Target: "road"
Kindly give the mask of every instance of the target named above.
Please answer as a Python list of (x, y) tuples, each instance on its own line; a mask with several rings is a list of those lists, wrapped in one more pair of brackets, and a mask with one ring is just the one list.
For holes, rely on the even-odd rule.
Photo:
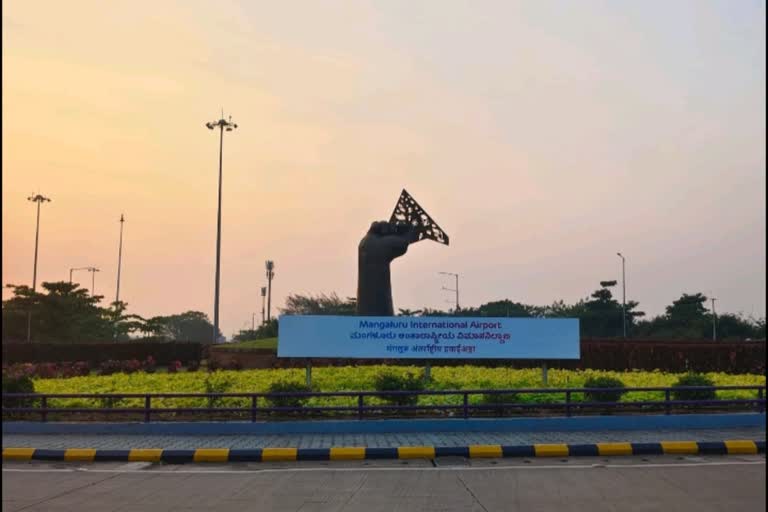
[(765, 456), (674, 457), (582, 457), (566, 459), (470, 459), (448, 457), (431, 460), (158, 465), (147, 463), (3, 463), (3, 511), (75, 511), (79, 512), (188, 511), (353, 511), (377, 512), (438, 510), (445, 511), (557, 511), (660, 511), (731, 512), (765, 510), (766, 487)]

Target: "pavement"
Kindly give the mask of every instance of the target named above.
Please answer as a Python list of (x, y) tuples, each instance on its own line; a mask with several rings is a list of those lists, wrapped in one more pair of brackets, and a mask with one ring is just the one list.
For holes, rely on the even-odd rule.
[(50, 449), (88, 448), (100, 450), (121, 450), (146, 448), (192, 450), (202, 448), (253, 449), (264, 448), (306, 448), (310, 449), (363, 446), (374, 448), (389, 448), (401, 446), (425, 446), (464, 447), (474, 445), (493, 445), (516, 446), (539, 444), (590, 444), (616, 442), (649, 443), (668, 441), (718, 442), (728, 440), (766, 441), (766, 427), (749, 427), (747, 428), (651, 430), (618, 431), (614, 430), (594, 431), (486, 432), (373, 433), (329, 434), (241, 435), (118, 435), (100, 434), (92, 435), (70, 434), (2, 434), (2, 447)]
[(732, 512), (764, 510), (766, 495), (765, 455), (732, 455), (725, 456), (591, 457), (555, 459), (472, 459), (457, 457), (379, 461), (274, 462), (189, 465), (159, 465), (141, 462), (91, 464), (87, 463), (4, 462), (2, 509), (9, 512), (60, 511), (97, 512), (235, 511), (254, 510), (315, 512), (326, 511), (474, 511), (481, 512), (510, 511), (541, 512), (546, 511), (635, 512), (664, 510), (706, 512)]

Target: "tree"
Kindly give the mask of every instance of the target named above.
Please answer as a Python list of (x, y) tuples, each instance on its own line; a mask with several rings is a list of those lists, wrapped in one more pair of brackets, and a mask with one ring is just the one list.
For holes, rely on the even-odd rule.
[(422, 310), (413, 310), (401, 308), (399, 308), (398, 311), (398, 316), (405, 316), (409, 317), (413, 316), (417, 316), (422, 313)]
[(31, 312), (31, 326), (32, 340), (40, 342), (66, 342), (97, 341), (113, 339), (113, 323), (109, 311), (98, 306), (103, 296), (91, 296), (87, 289), (79, 288), (77, 284), (62, 281), (41, 283), (42, 292), (37, 292), (24, 285), (7, 285), (13, 292), (13, 297), (3, 302), (3, 339), (19, 341), (26, 338), (27, 326), (27, 314)]
[(356, 315), (356, 298), (340, 299), (334, 292), (329, 295), (321, 294), (315, 296), (309, 295), (292, 294), (287, 297), (285, 307), (280, 310), (285, 315)]
[[(205, 313), (197, 311), (187, 311), (180, 314), (165, 316), (158, 316), (147, 319), (144, 325), (145, 332), (157, 337), (174, 341), (181, 341), (207, 343), (212, 343), (213, 326)], [(220, 330), (217, 334), (217, 338), (222, 336)]]
[(233, 341), (244, 341), (269, 338), (273, 338), (278, 336), (278, 320), (273, 318), (261, 325), (256, 330), (250, 329), (240, 331), (233, 337)]

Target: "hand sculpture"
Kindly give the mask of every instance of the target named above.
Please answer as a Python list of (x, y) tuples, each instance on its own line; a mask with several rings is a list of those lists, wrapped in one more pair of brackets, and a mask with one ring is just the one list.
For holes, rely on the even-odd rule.
[(396, 258), (405, 254), (410, 244), (419, 240), (419, 230), (413, 226), (405, 224), (381, 221), (372, 223), (370, 228), (359, 244), (358, 253), (358, 271), (357, 314), (364, 316), (394, 316), (391, 287), (390, 262)]

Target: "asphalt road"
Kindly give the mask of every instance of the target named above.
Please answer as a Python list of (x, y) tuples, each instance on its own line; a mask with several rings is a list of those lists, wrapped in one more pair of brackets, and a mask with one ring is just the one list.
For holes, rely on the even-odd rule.
[(446, 458), (430, 460), (156, 465), (148, 463), (3, 463), (3, 511), (75, 511), (79, 512), (186, 511), (368, 511), (557, 511), (723, 511), (732, 512), (765, 510), (766, 487), (765, 456), (676, 457), (672, 456), (509, 460)]

